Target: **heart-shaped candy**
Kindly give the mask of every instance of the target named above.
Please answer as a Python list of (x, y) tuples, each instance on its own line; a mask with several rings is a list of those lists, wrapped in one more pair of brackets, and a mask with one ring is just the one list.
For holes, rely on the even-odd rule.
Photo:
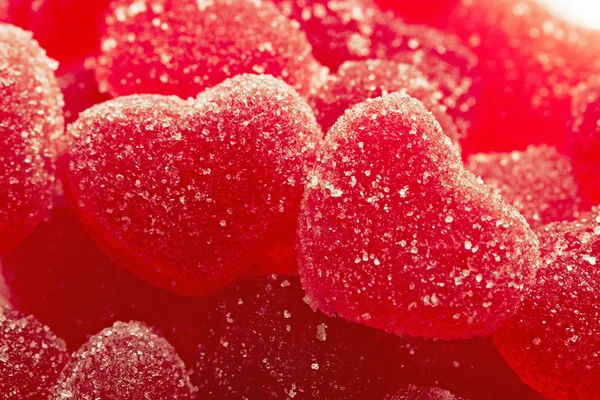
[(533, 277), (538, 256), (537, 238), (521, 215), (464, 168), (457, 151), (438, 123), (420, 102), (407, 96), (395, 93), (356, 106), (336, 123), (325, 139), (318, 163), (310, 176), (300, 215), (298, 245), (300, 275), (309, 299), (325, 313), (399, 334), (449, 339), (464, 338), (491, 333), (515, 311)]
[(294, 242), (297, 216), (305, 182), (307, 165), (313, 162), (314, 154), (322, 135), (309, 106), (290, 86), (269, 76), (240, 75), (198, 96), (196, 100), (187, 102), (175, 97), (145, 95), (120, 98), (94, 107), (83, 113), (69, 131), (76, 141), (69, 155), (68, 190), (77, 207), (77, 212), (98, 243), (115, 259), (141, 277), (156, 285), (185, 295), (198, 296), (214, 292), (245, 274), (255, 259), (273, 247)]

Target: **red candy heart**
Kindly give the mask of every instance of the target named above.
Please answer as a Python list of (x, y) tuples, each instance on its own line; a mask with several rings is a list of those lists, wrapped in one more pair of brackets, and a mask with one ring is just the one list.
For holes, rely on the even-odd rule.
[(575, 219), (583, 205), (579, 189), (574, 177), (572, 164), (568, 157), (558, 153), (555, 148), (544, 146), (529, 146), (526, 151), (516, 151), (509, 153), (476, 154), (469, 157), (466, 167), (469, 171), (482, 178), (484, 182), (502, 196), (507, 202), (515, 207), (527, 220), (531, 227), (538, 227), (552, 222)]
[(76, 142), (69, 155), (68, 190), (76, 205), (78, 214), (95, 238), (114, 258), (151, 283), (184, 295), (198, 296), (211, 293), (243, 276), (257, 258), (274, 247), (294, 243), (297, 217), (308, 165), (312, 162), (322, 135), (309, 106), (291, 87), (269, 76), (242, 75), (234, 78), (202, 94), (194, 101), (186, 102), (175, 97), (139, 96), (127, 97), (104, 103), (85, 112), (69, 129)]
[(364, 61), (350, 61), (343, 64), (336, 74), (329, 76), (322, 87), (320, 87), (310, 99), (318, 121), (325, 131), (329, 130), (343, 113), (353, 106), (369, 99), (376, 98), (388, 93), (399, 92), (407, 94), (421, 101), (434, 115), (440, 123), (445, 134), (458, 144), (459, 134), (451, 117), (446, 113), (447, 107), (439, 102), (443, 95), (434, 84), (430, 83), (422, 72), (413, 66), (392, 61), (376, 60), (366, 60)]
[(184, 98), (195, 96), (204, 89), (220, 83), (227, 78), (244, 73), (269, 74), (284, 80), (306, 95), (323, 69), (313, 58), (310, 46), (304, 34), (290, 21), (279, 13), (276, 7), (268, 2), (240, 0), (155, 0), (149, 3), (132, 0), (119, 0), (112, 4), (112, 12), (107, 18), (107, 27), (102, 44), (102, 54), (97, 72), (102, 91), (108, 91), (115, 96), (139, 93), (174, 94)]
[(69, 358), (64, 342), (56, 337), (49, 329), (31, 316), (26, 316), (20, 313), (0, 304), (0, 399), (15, 399), (30, 400), (45, 398), (48, 394), (49, 389), (59, 374), (61, 369)]
[(392, 94), (356, 106), (336, 123), (326, 137), (316, 167), (310, 175), (299, 221), (298, 244), (300, 275), (308, 298), (325, 313), (399, 334), (449, 339), (464, 338), (491, 333), (515, 311), (533, 277), (538, 255), (537, 239), (521, 215), (463, 168), (458, 152), (432, 116), (418, 101), (402, 94)]
[(535, 286), (516, 315), (504, 324), (494, 336), (495, 343), (507, 362), (526, 383), (549, 398), (560, 400), (579, 400), (596, 398), (600, 392), (600, 360), (598, 356), (600, 352), (600, 304), (597, 299), (600, 288), (600, 271), (597, 265), (600, 261), (600, 209), (595, 209), (577, 221), (553, 223), (539, 230), (542, 259)]
[(51, 400), (61, 400), (66, 398), (83, 399), (194, 399), (194, 390), (184, 364), (170, 344), (142, 323), (133, 321), (128, 323), (117, 322), (112, 326), (91, 337), (86, 344), (73, 354), (71, 359), (64, 368), (52, 390)]
[(59, 143), (64, 129), (64, 123), (62, 111), (63, 99), (54, 74), (57, 64), (47, 58), (44, 51), (31, 39), (31, 35), (9, 24), (0, 24), (0, 107), (0, 135), (2, 139), (0, 150), (0, 254), (4, 254), (30, 234), (47, 213), (51, 205), (54, 167), (53, 160), (60, 147)]

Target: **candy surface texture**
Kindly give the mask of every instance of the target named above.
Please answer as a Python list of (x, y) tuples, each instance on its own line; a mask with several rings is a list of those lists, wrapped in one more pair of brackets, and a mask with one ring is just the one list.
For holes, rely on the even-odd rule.
[(163, 338), (157, 335), (145, 325), (138, 322), (133, 321), (128, 323), (119, 322), (95, 335), (73, 355), (63, 370), (56, 384), (52, 389), (52, 399), (76, 398), (87, 399), (119, 399), (123, 398), (134, 399), (193, 399), (194, 388), (186, 371), (185, 366), (171, 345)]
[(236, 77), (202, 94), (194, 101), (186, 102), (178, 98), (146, 95), (119, 98), (87, 110), (69, 130), (76, 143), (69, 156), (68, 191), (77, 206), (77, 213), (96, 240), (118, 263), (157, 286), (190, 296), (210, 294), (244, 276), (259, 256), (275, 246), (294, 243), (297, 217), (308, 167), (314, 160), (315, 152), (322, 135), (309, 106), (291, 87), (269, 76), (244, 75)]
[(310, 175), (299, 221), (298, 244), (300, 275), (308, 297), (325, 313), (399, 334), (449, 339), (464, 338), (491, 333), (516, 310), (532, 280), (538, 255), (537, 239), (521, 215), (463, 168), (458, 153), (431, 114), (416, 100), (402, 94), (392, 94), (356, 106), (336, 123), (326, 137), (316, 167)]
[(38, 399), (48, 395), (48, 391), (69, 357), (64, 342), (53, 334), (48, 327), (43, 325), (32, 316), (27, 316), (0, 304), (0, 399)]

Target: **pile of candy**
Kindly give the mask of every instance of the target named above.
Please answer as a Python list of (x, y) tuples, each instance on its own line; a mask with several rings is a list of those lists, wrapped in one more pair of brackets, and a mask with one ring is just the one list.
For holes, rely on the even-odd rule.
[(0, 0), (0, 400), (240, 399), (407, 400), (600, 399), (600, 206), (600, 115), (600, 33), (562, 21), (534, 0), (162, 0)]

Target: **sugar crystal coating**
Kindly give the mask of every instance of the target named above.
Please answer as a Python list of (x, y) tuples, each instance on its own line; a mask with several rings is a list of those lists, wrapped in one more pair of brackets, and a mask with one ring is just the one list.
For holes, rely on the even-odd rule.
[(392, 61), (378, 60), (365, 60), (363, 61), (350, 61), (343, 64), (336, 74), (329, 75), (323, 86), (319, 88), (311, 98), (311, 103), (315, 112), (317, 119), (325, 131), (329, 130), (341, 115), (351, 107), (368, 99), (376, 98), (388, 93), (398, 92), (407, 94), (421, 101), (434, 115), (440, 123), (445, 134), (449, 136), (454, 142), (458, 142), (459, 135), (452, 119), (446, 112), (447, 107), (439, 102), (443, 95), (434, 84), (430, 83), (422, 72), (413, 66)]
[(309, 106), (291, 87), (269, 76), (244, 75), (233, 78), (187, 102), (174, 97), (145, 95), (118, 98), (85, 111), (70, 128), (75, 144), (69, 155), (68, 190), (77, 207), (78, 214), (99, 244), (115, 259), (136, 274), (156, 285), (185, 295), (198, 296), (211, 293), (243, 276), (258, 256), (273, 247), (294, 242), (297, 219), (308, 167), (313, 162), (322, 134)]
[(399, 391), (393, 395), (389, 395), (384, 398), (384, 400), (460, 400), (462, 399), (454, 395), (449, 391), (438, 388), (426, 387), (421, 387), (412, 385)]
[(439, 22), (445, 30), (460, 37), (479, 58), (479, 72), (481, 76), (481, 94), (473, 118), (473, 129), (462, 147), (468, 152), (503, 151), (523, 150), (529, 145), (547, 144), (558, 147), (564, 146), (564, 127), (569, 115), (569, 107), (572, 88), (600, 69), (600, 41), (596, 32), (574, 26), (552, 15), (539, 0), (461, 0), (451, 13)]
[(596, 75), (588, 81), (579, 85), (573, 96), (571, 110), (572, 114), (569, 129), (567, 133), (568, 152), (572, 159), (578, 181), (586, 198), (594, 204), (600, 203), (600, 184), (598, 180), (600, 173), (600, 126), (598, 122), (600, 118), (600, 78)]
[(381, 13), (371, 0), (348, 0), (340, 1), (318, 0), (273, 0), (283, 14), (299, 23), (301, 28), (306, 34), (317, 60), (334, 70), (338, 68), (340, 64), (347, 60), (364, 57), (369, 53), (370, 36), (373, 32), (374, 26)]
[(600, 324), (600, 304), (597, 299), (600, 288), (600, 272), (597, 265), (600, 259), (600, 209), (596, 208), (576, 221), (549, 224), (538, 231), (542, 256), (536, 284), (528, 295), (522, 307), (516, 315), (504, 324), (494, 336), (495, 343), (509, 364), (525, 382), (551, 399), (572, 400), (596, 398), (600, 392), (600, 383), (598, 379), (600, 368)]
[(395, 333), (448, 339), (464, 338), (491, 333), (515, 311), (533, 277), (538, 256), (537, 239), (522, 216), (464, 168), (456, 150), (433, 117), (420, 102), (402, 94), (392, 94), (358, 105), (337, 121), (326, 137), (316, 166), (310, 175), (299, 220), (298, 237), (299, 271), (307, 295), (322, 312)]
[(0, 399), (36, 399), (45, 398), (51, 386), (69, 357), (64, 342), (53, 334), (48, 327), (43, 325), (33, 317), (25, 315), (0, 304)]
[(218, 294), (213, 311), (206, 320), (207, 334), (199, 342), (195, 381), (201, 398), (236, 399), (242, 398), (264, 399), (355, 399), (378, 398), (396, 388), (397, 375), (392, 366), (393, 357), (380, 339), (380, 332), (370, 328), (353, 324), (337, 318), (330, 318), (312, 309), (305, 301), (298, 277), (271, 275), (266, 277), (251, 278), (238, 282), (235, 286)]
[(205, 88), (215, 86), (230, 77), (244, 73), (269, 74), (284, 80), (303, 94), (307, 94), (322, 71), (322, 67), (313, 58), (311, 48), (304, 35), (295, 24), (279, 13), (276, 7), (268, 1), (226, 0), (152, 0), (147, 2), (134, 0), (117, 0), (111, 6), (112, 12), (106, 17), (107, 27), (102, 42), (102, 52), (97, 73), (101, 89), (117, 96), (140, 93), (173, 94), (185, 98), (195, 96)]
[(88, 342), (75, 352), (61, 373), (56, 384), (52, 389), (50, 399), (56, 400), (71, 399), (154, 399), (158, 400), (177, 399), (194, 399), (195, 389), (192, 385), (184, 364), (170, 344), (163, 338), (157, 335), (148, 327), (141, 323), (133, 321), (128, 323), (117, 322), (112, 326), (91, 337)]
[(32, 38), (30, 33), (8, 24), (0, 24), (0, 136), (2, 140), (0, 148), (0, 254), (4, 254), (27, 236), (44, 217), (51, 205), (53, 179), (53, 159), (59, 148), (59, 140), (63, 133), (64, 123), (62, 112), (62, 96), (54, 75), (56, 63), (47, 58), (44, 52)]
[(517, 209), (527, 220), (531, 227), (536, 227), (558, 221), (572, 220), (577, 216), (581, 206), (581, 196), (573, 174), (573, 169), (569, 158), (558, 153), (555, 148), (544, 146), (530, 146), (524, 151), (516, 151), (509, 153), (482, 153), (470, 156), (466, 166), (468, 170), (481, 177), (486, 184), (492, 188)]
[(200, 319), (205, 314), (203, 298), (185, 298), (169, 291), (158, 288), (136, 277), (127, 270), (116, 265), (101, 251), (85, 230), (64, 198), (55, 198), (52, 213), (48, 220), (41, 223), (33, 234), (3, 258), (0, 279), (0, 297), (2, 290), (1, 279), (5, 278), (7, 289), (6, 296), (16, 308), (34, 316), (50, 328), (65, 341), (69, 350), (74, 351), (87, 341), (88, 337), (119, 320), (138, 320), (155, 326), (177, 350), (181, 357), (187, 361), (194, 352), (196, 344), (194, 330), (202, 328), (190, 315), (195, 315)]

